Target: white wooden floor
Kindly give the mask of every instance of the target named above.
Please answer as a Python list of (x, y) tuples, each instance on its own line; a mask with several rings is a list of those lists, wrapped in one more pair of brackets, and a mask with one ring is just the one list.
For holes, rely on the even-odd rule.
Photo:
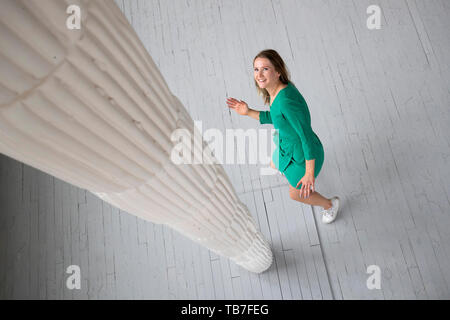
[[(224, 165), (240, 197), (258, 221), (260, 229), (272, 245), (276, 261), (268, 271), (259, 275), (249, 273), (165, 227), (142, 221), (103, 202), (91, 194), (4, 156), (0, 156), (0, 298), (83, 299), (450, 299), (450, 79), (450, 1), (446, 0), (219, 0), (115, 0), (130, 22), (164, 76), (171, 90), (184, 104), (194, 120), (202, 120), (203, 131), (209, 128), (227, 129), (272, 128), (228, 112), (225, 101), (228, 95), (244, 100), (255, 109), (267, 110), (256, 93), (252, 80), (252, 60), (259, 51), (268, 48), (276, 49), (287, 62), (293, 81), (308, 102), (314, 129), (325, 147), (325, 163), (317, 181), (317, 190), (327, 196), (339, 195), (342, 200), (341, 216), (332, 225), (322, 225), (319, 211), (289, 199), (287, 181), (281, 176), (259, 176), (259, 165)], [(80, 265), (82, 277), (81, 290), (67, 290), (65, 269), (71, 264)], [(382, 9), (382, 30), (368, 30), (366, 8), (377, 3)], [(381, 289), (368, 290), (366, 284), (370, 264), (381, 267)]]

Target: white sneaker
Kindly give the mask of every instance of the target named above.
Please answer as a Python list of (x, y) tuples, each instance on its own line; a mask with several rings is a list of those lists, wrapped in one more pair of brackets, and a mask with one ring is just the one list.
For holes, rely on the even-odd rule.
[(340, 201), (339, 197), (336, 196), (331, 199), (332, 203), (332, 207), (327, 210), (322, 210), (322, 222), (328, 224), (334, 221), (335, 220), (339, 209)]

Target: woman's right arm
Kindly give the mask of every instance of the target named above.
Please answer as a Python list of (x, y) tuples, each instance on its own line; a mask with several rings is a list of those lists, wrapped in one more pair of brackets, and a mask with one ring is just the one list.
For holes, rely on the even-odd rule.
[(238, 114), (242, 115), (246, 115), (251, 117), (263, 124), (269, 123), (272, 124), (272, 120), (271, 118), (270, 111), (259, 111), (251, 109), (248, 106), (244, 101), (235, 99), (236, 98), (227, 98), (227, 103), (229, 108), (234, 109)]
[(254, 110), (249, 108), (248, 110), (248, 114), (247, 115), (259, 121), (260, 119), (260, 111)]
[(272, 121), (270, 111), (258, 111), (258, 119), (261, 124), (273, 124)]
[(260, 111), (254, 110), (249, 108), (248, 115), (249, 116), (260, 122), (260, 124), (272, 124), (272, 121), (270, 111)]

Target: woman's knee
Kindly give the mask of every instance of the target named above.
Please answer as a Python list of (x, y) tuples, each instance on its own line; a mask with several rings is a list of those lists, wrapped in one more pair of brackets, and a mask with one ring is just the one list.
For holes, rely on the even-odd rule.
[(290, 187), (289, 194), (291, 199), (299, 201), (298, 200), (300, 199), (299, 194), (299, 190), (292, 187)]
[(289, 194), (291, 199), (304, 203), (309, 204), (310, 202), (310, 198), (312, 194), (307, 198), (300, 197), (300, 190), (292, 187), (290, 187)]
[(290, 198), (293, 200), (298, 200), (297, 197), (294, 192), (290, 192)]

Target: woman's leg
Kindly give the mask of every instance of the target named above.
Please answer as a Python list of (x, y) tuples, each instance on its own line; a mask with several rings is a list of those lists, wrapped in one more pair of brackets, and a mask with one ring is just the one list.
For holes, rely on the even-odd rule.
[(270, 165), (273, 169), (277, 169), (275, 165), (271, 159), (271, 161)]
[(289, 191), (291, 199), (307, 204), (316, 206), (320, 206), (324, 208), (325, 210), (329, 209), (332, 205), (331, 199), (328, 199), (324, 197), (319, 193), (315, 191), (309, 194), (311, 195), (307, 198), (301, 198), (300, 195), (300, 191), (301, 190), (293, 188), (290, 184), (289, 189), (290, 187)]

